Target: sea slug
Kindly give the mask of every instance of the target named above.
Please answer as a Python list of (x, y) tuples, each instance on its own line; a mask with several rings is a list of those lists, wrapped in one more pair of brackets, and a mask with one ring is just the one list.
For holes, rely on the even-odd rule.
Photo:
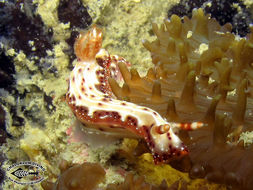
[[(179, 129), (188, 130), (196, 129), (204, 126), (203, 122), (181, 123), (171, 122), (167, 121), (155, 111), (149, 108), (141, 106), (122, 100), (117, 99), (111, 89), (111, 85), (115, 87), (115, 80), (120, 80), (120, 74), (115, 68), (125, 66), (128, 64), (123, 58), (116, 56), (111, 56), (106, 50), (101, 49), (102, 43), (102, 31), (98, 28), (94, 26), (86, 33), (81, 33), (75, 43), (75, 51), (78, 61), (70, 75), (69, 80), (69, 87), (66, 98), (68, 104), (77, 118), (87, 127), (91, 127), (101, 131), (112, 132), (129, 137), (143, 138), (147, 143), (152, 153), (155, 163), (163, 163), (168, 162), (173, 159), (181, 157), (188, 154), (188, 150), (177, 135)], [(120, 72), (125, 78), (124, 73)]]

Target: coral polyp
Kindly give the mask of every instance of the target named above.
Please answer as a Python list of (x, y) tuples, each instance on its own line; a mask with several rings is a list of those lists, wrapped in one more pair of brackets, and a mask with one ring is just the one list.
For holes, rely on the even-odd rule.
[[(122, 88), (112, 87), (113, 92), (120, 98), (124, 97), (131, 102), (146, 106), (157, 111), (163, 117), (170, 121), (178, 122), (193, 121), (197, 120), (209, 124), (204, 128), (183, 134), (183, 140), (189, 148), (189, 155), (192, 165), (190, 173), (192, 177), (204, 177), (212, 181), (246, 189), (250, 189), (252, 182), (253, 166), (251, 160), (253, 153), (252, 148), (244, 146), (243, 141), (238, 143), (241, 134), (245, 131), (251, 131), (253, 124), (253, 95), (252, 91), (253, 77), (252, 79), (253, 71), (252, 67), (253, 59), (253, 29), (251, 26), (251, 33), (245, 38), (240, 38), (232, 34), (230, 23), (221, 27), (215, 19), (210, 18), (210, 15), (205, 15), (202, 9), (193, 10), (193, 15), (190, 20), (187, 16), (182, 19), (175, 15), (171, 16), (170, 20), (166, 20), (159, 28), (157, 24), (152, 25), (154, 34), (158, 37), (152, 42), (144, 41), (143, 44), (145, 48), (149, 50), (154, 64), (154, 68), (149, 69), (146, 76), (140, 77), (133, 68), (130, 71), (123, 66), (120, 67), (124, 77), (125, 82)], [(127, 93), (124, 89), (128, 89)]]

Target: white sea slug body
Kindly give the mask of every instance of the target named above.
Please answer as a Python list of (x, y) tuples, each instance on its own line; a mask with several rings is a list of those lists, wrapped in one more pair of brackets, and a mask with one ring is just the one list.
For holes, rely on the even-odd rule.
[(101, 131), (116, 132), (125, 136), (143, 138), (147, 143), (153, 155), (155, 163), (167, 162), (176, 157), (180, 157), (188, 153), (187, 149), (176, 134), (179, 129), (190, 130), (202, 127), (204, 124), (200, 122), (186, 123), (178, 123), (168, 122), (161, 117), (157, 112), (151, 109), (128, 102), (116, 99), (116, 98), (112, 92), (108, 81), (110, 77), (116, 78), (120, 78), (120, 74), (115, 68), (117, 67), (117, 63), (121, 62), (128, 64), (123, 58), (116, 56), (111, 56), (106, 50), (101, 49), (102, 41), (102, 33), (100, 29), (94, 27), (86, 33), (80, 35), (75, 44), (75, 52), (78, 58), (78, 62), (71, 73), (69, 79), (69, 89), (66, 96), (67, 102), (79, 121)]

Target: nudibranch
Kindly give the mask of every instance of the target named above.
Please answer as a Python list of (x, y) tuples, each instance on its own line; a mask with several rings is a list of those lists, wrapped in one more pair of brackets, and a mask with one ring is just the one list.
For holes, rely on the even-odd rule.
[(183, 123), (169, 122), (164, 119), (155, 111), (149, 108), (141, 106), (125, 101), (116, 99), (116, 97), (111, 90), (110, 83), (111, 78), (118, 80), (120, 79), (120, 74), (116, 68), (118, 64), (129, 64), (126, 60), (118, 56), (110, 55), (105, 49), (101, 49), (102, 43), (102, 30), (94, 26), (86, 33), (81, 33), (77, 39), (74, 48), (78, 61), (70, 75), (69, 80), (69, 87), (66, 98), (68, 104), (79, 121), (85, 125), (85, 127), (91, 127), (101, 131), (120, 133), (127, 137), (132, 137), (143, 138), (146, 142), (151, 151), (155, 163), (164, 163), (176, 158), (184, 156), (188, 153), (187, 147), (183, 143), (177, 135), (180, 129), (187, 130), (192, 130), (205, 126), (202, 122)]

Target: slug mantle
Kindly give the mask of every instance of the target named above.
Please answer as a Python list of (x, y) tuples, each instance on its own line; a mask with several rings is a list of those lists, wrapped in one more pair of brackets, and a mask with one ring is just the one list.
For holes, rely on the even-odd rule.
[(102, 31), (94, 26), (91, 30), (86, 33), (81, 33), (75, 43), (75, 52), (78, 58), (78, 61), (70, 75), (69, 82), (69, 89), (66, 95), (66, 99), (68, 104), (77, 118), (85, 125), (101, 131), (111, 132), (115, 132), (128, 137), (135, 137), (144, 139), (151, 150), (155, 163), (166, 163), (173, 159), (181, 157), (189, 153), (187, 148), (179, 138), (177, 134), (180, 129), (187, 130), (193, 130), (204, 126), (202, 122), (182, 123), (169, 122), (164, 119), (155, 111), (149, 108), (141, 106), (122, 100), (118, 100), (111, 90), (111, 86), (115, 80), (121, 80), (123, 73), (118, 72), (118, 67), (122, 67), (129, 64), (126, 60), (118, 56), (110, 55), (106, 50), (101, 49), (102, 41)]

